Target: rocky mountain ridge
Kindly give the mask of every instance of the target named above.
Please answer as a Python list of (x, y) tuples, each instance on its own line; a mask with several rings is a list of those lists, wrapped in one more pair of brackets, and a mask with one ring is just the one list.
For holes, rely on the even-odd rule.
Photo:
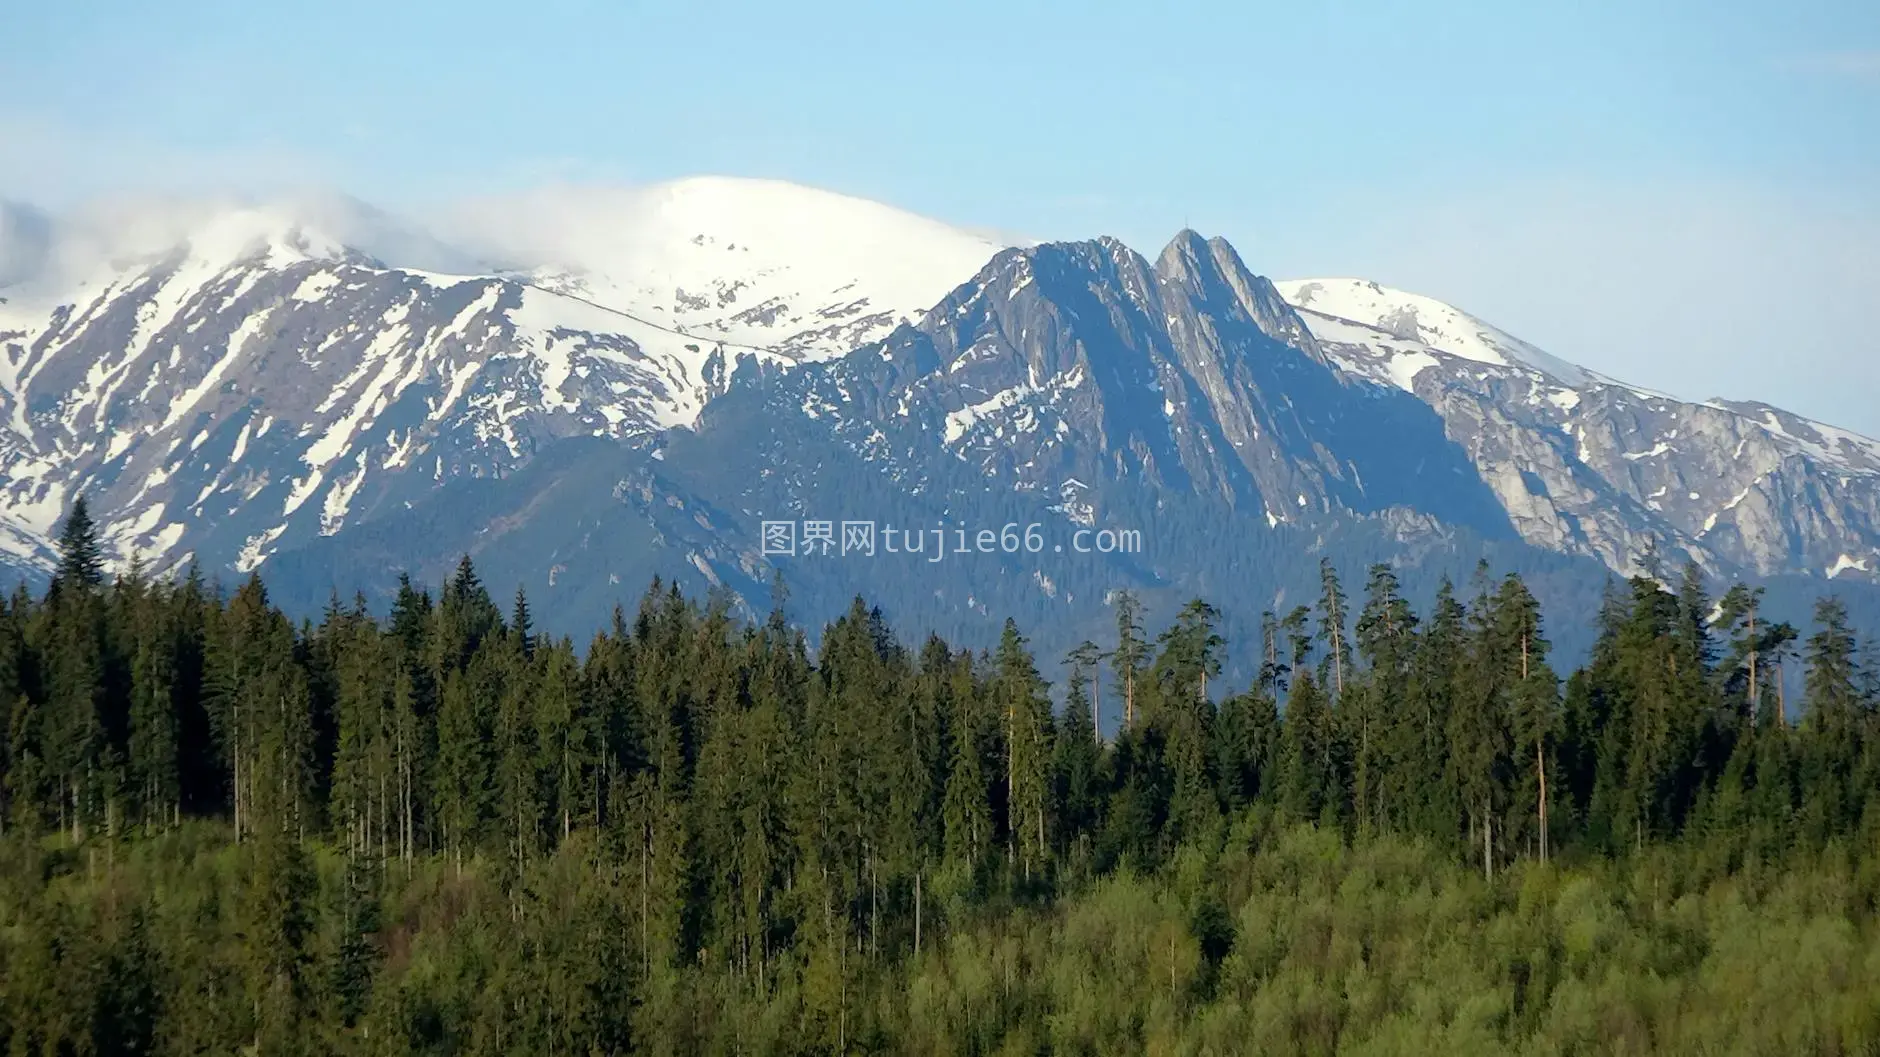
[[(722, 202), (778, 199), (778, 188), (759, 182), (700, 180), (649, 191), (616, 210), (622, 240), (649, 229), (667, 243), (629, 256), (444, 275), (371, 255), (378, 247), (466, 268), (481, 258), (364, 222), (358, 213), (238, 206), (211, 211), (166, 236), (134, 217), (107, 216), (108, 240), (27, 261), (16, 250), (0, 314), (0, 547), (17, 566), (44, 567), (51, 530), (75, 494), (91, 495), (116, 552), (170, 568), (190, 558), (246, 572), (279, 549), (341, 528), (453, 478), (506, 474), (544, 445), (571, 436), (632, 436), (690, 421), (723, 384), (726, 354), (792, 361), (837, 355), (915, 316), (994, 246), (893, 210), (818, 192), (784, 189), (777, 209), (800, 219), (851, 211), (877, 240), (883, 227), (926, 240), (929, 270), (896, 266), (886, 244), (861, 252), (843, 230), (824, 232), (824, 245), (786, 224), (784, 245), (720, 228)], [(673, 245), (672, 230), (695, 232)]]
[[(1880, 444), (1760, 404), (1675, 401), (1572, 366), (1444, 303), (1356, 280), (1267, 281), (1224, 241), (1182, 232), (1152, 262), (1114, 239), (1010, 247), (867, 202), (772, 183), (715, 179), (490, 211), (477, 237), (450, 245), (361, 210), (219, 209), (115, 251), (109, 237), (72, 252), (16, 210), (0, 259), (0, 550), (19, 569), (44, 568), (53, 527), (74, 494), (91, 495), (119, 557), (243, 572), (305, 550), (340, 588), (350, 539), (390, 556), (389, 527), (419, 508), (436, 524), (495, 517), (510, 536), (544, 517), (541, 483), (494, 490), (452, 515), (465, 486), (555, 471), (630, 507), (649, 533), (612, 528), (655, 548), (688, 541), (664, 561), (761, 585), (764, 565), (743, 522), (790, 506), (786, 491), (725, 480), (726, 466), (809, 491), (874, 475), (880, 504), (910, 500), (936, 518), (1005, 505), (1080, 526), (1167, 517), (1220, 534), (1181, 546), (1233, 548), (1264, 532), (1316, 547), (1356, 516), (1401, 549), (1463, 532), (1636, 571), (1648, 555), (1696, 558), (1720, 576), (1880, 579)], [(774, 459), (760, 464), (725, 448), (762, 416)], [(580, 560), (546, 554), (527, 581), (580, 575)], [(682, 487), (667, 449), (706, 461)], [(592, 466), (543, 456), (577, 440)], [(969, 488), (981, 498), (949, 506), (945, 495)], [(816, 482), (835, 458), (844, 481)]]
[(1631, 573), (1654, 546), (1667, 557), (1687, 556), (1712, 569), (1750, 575), (1786, 573), (1871, 578), (1880, 561), (1880, 443), (1755, 402), (1687, 401), (1642, 389), (1563, 363), (1452, 307), (1357, 280), (1303, 280), (1280, 286), (1331, 361), (1350, 373), (1412, 392), (1442, 415), (1449, 436), (1464, 448), (1524, 539), (1548, 549), (1594, 556), (1616, 570)]

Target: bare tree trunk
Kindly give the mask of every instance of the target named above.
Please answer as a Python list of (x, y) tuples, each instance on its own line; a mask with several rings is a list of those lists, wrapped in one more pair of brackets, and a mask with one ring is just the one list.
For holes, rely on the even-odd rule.
[(1538, 808), (1539, 834), (1539, 850), (1541, 862), (1545, 864), (1548, 860), (1549, 850), (1548, 841), (1547, 792), (1546, 770), (1541, 743), (1537, 739), (1536, 746), (1537, 772), (1539, 776), (1539, 804)]
[(1757, 668), (1758, 652), (1756, 645), (1756, 614), (1753, 608), (1748, 613), (1748, 630), (1750, 645), (1748, 656), (1749, 704), (1751, 723), (1755, 722), (1759, 707), (1759, 688)]
[(1334, 671), (1334, 697), (1342, 701), (1343, 688), (1342, 675), (1342, 628), (1335, 624), (1332, 629), (1332, 656)]
[(241, 711), (238, 699), (234, 709), (234, 742), (233, 767), (235, 836), (238, 843), (243, 837), (243, 781), (241, 723)]
[(1482, 829), (1483, 843), (1483, 861), (1485, 880), (1492, 883), (1493, 875), (1492, 848), (1492, 816), (1489, 811), (1489, 806), (1485, 802), (1482, 809), (1483, 823)]
[(1015, 777), (1017, 748), (1015, 734), (1015, 706), (1008, 702), (1007, 711), (1007, 802), (1008, 826), (1008, 865), (1015, 857), (1015, 848), (1016, 836), (1019, 831), (1018, 808), (1015, 792)]
[(643, 830), (642, 859), (642, 870), (640, 898), (641, 906), (641, 940), (643, 960), (643, 980), (650, 980), (650, 950), (648, 934), (648, 895), (649, 875), (648, 856), (650, 852), (651, 830), (651, 823), (649, 819)]
[(1035, 814), (1037, 845), (1037, 853), (1041, 860), (1046, 855), (1045, 832), (1045, 814), (1042, 803), (1037, 805)]
[(1133, 666), (1127, 666), (1125, 670), (1124, 680), (1125, 684), (1125, 709), (1124, 726), (1126, 730), (1133, 729), (1134, 712), (1133, 699)]

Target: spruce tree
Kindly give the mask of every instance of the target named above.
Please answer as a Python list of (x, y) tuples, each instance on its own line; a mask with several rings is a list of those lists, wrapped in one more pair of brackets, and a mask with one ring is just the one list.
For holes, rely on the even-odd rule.
[(138, 606), (130, 690), (129, 763), (134, 792), (145, 828), (165, 828), (179, 819), (181, 789), (179, 763), (178, 703), (175, 699), (175, 645), (166, 606), (161, 599)]
[(984, 862), (991, 849), (993, 837), (985, 745), (989, 740), (977, 685), (973, 677), (970, 654), (962, 654), (952, 659), (946, 691), (948, 764), (943, 797), (945, 854), (949, 861), (975, 868)]
[(1862, 736), (1867, 734), (1855, 636), (1849, 626), (1845, 604), (1831, 595), (1820, 600), (1815, 609), (1815, 631), (1807, 640), (1805, 681), (1806, 710), (1800, 729), (1803, 739), (1801, 782), (1807, 793), (1802, 804), (1809, 837), (1819, 846), (1832, 834), (1846, 831), (1857, 818), (1856, 811), (1863, 796), (1854, 783), (1861, 772)]
[(1135, 725), (1137, 710), (1137, 681), (1148, 654), (1148, 647), (1142, 637), (1140, 602), (1132, 592), (1124, 590), (1117, 593), (1113, 602), (1116, 612), (1117, 644), (1110, 654), (1111, 663), (1116, 675), (1118, 691), (1123, 701), (1123, 727), (1126, 731)]
[(584, 822), (588, 776), (597, 755), (592, 719), (580, 692), (579, 664), (569, 643), (554, 643), (546, 649), (536, 695), (536, 742), (540, 756), (538, 771), (544, 776), (546, 809), (561, 843), (567, 840), (577, 822)]
[(88, 589), (99, 587), (103, 580), (103, 557), (96, 526), (90, 514), (87, 500), (82, 494), (75, 499), (61, 530), (56, 544), (59, 560), (53, 583), (55, 592), (61, 587)]
[(1329, 705), (1310, 670), (1295, 670), (1283, 722), (1283, 788), (1280, 804), (1294, 820), (1309, 821), (1338, 818), (1338, 805), (1334, 790)]
[(1071, 685), (1085, 690), (1081, 700), (1079, 711), (1087, 707), (1089, 712), (1088, 723), (1093, 740), (1100, 743), (1102, 739), (1101, 716), (1101, 683), (1099, 667), (1105, 655), (1093, 641), (1085, 640), (1068, 653), (1064, 661), (1069, 669)]
[(1343, 701), (1347, 671), (1350, 666), (1351, 652), (1346, 630), (1347, 620), (1347, 600), (1334, 567), (1329, 558), (1320, 558), (1321, 593), (1318, 605), (1319, 636), (1324, 648), (1319, 674), (1320, 684), (1330, 692), (1334, 701)]
[(1053, 774), (1054, 794), (1052, 811), (1058, 822), (1057, 847), (1062, 851), (1081, 849), (1080, 854), (1087, 853), (1087, 842), (1098, 826), (1101, 742), (1094, 723), (1094, 701), (1088, 674), (1096, 669), (1095, 645), (1087, 642), (1073, 652), (1064, 711), (1054, 749)]
[(1211, 753), (1215, 712), (1207, 691), (1209, 677), (1219, 673), (1219, 648), (1225, 643), (1215, 631), (1219, 612), (1198, 598), (1185, 605), (1174, 624), (1160, 638), (1162, 649), (1154, 665), (1157, 710), (1153, 718), (1161, 734), (1172, 779), (1169, 810), (1172, 824), (1171, 841), (1178, 841), (1202, 831), (1218, 816), (1217, 784), (1213, 775)]
[(1544, 863), (1550, 855), (1549, 772), (1558, 770), (1550, 763), (1559, 735), (1558, 682), (1547, 660), (1550, 645), (1542, 632), (1540, 603), (1512, 572), (1504, 580), (1493, 602), (1493, 634), (1498, 641), (1496, 653), (1512, 666), (1507, 684), (1506, 714), (1512, 740), (1510, 749), (1519, 751), (1511, 763), (1520, 789), (1510, 802), (1511, 832), (1531, 834), (1535, 853)]
[(1407, 717), (1418, 621), (1407, 600), (1401, 596), (1397, 577), (1388, 565), (1373, 565), (1366, 584), (1366, 602), (1356, 621), (1357, 653), (1365, 665), (1365, 677), (1340, 710), (1352, 748), (1353, 805), (1360, 827), (1388, 825), (1387, 801), (1405, 802), (1412, 792), (1400, 782), (1393, 783), (1390, 764), (1393, 751), (1403, 751), (1403, 738), (1391, 736), (1394, 727)]
[(1007, 618), (995, 657), (995, 691), (1005, 718), (1005, 747), (1007, 772), (1008, 836), (1015, 841), (1018, 862), (1027, 875), (1042, 868), (1049, 847), (1050, 772), (1054, 734), (1049, 702), (1043, 684), (1014, 620)]
[(516, 638), (525, 657), (533, 657), (536, 644), (533, 632), (533, 622), (524, 587), (519, 584), (515, 595), (510, 623), (510, 631)]

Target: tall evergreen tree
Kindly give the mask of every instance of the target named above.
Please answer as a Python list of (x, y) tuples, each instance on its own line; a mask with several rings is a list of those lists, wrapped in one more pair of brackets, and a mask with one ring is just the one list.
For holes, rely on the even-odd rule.
[(1334, 567), (1329, 558), (1320, 558), (1321, 593), (1318, 605), (1319, 636), (1325, 648), (1319, 674), (1321, 684), (1330, 690), (1334, 700), (1342, 700), (1345, 689), (1345, 677), (1351, 661), (1351, 652), (1346, 630), (1347, 622), (1347, 600)]
[(166, 827), (180, 820), (181, 794), (178, 703), (175, 697), (175, 666), (177, 650), (166, 598), (148, 599), (137, 607), (130, 691), (129, 766), (142, 822), (148, 828)]
[(1116, 684), (1123, 701), (1123, 726), (1126, 731), (1135, 725), (1137, 708), (1137, 681), (1150, 650), (1142, 637), (1140, 602), (1131, 591), (1118, 591), (1113, 601), (1116, 612), (1117, 632), (1117, 643), (1110, 654), (1111, 664), (1116, 675)]
[(1366, 586), (1366, 602), (1356, 622), (1357, 653), (1366, 667), (1365, 679), (1340, 709), (1352, 747), (1353, 807), (1360, 828), (1389, 824), (1385, 803), (1388, 799), (1402, 802), (1412, 791), (1387, 781), (1393, 751), (1405, 748), (1388, 736), (1392, 717), (1408, 711), (1418, 621), (1408, 601), (1402, 597), (1397, 577), (1387, 564), (1371, 567)]
[(1082, 688), (1084, 692), (1079, 703), (1079, 712), (1087, 708), (1089, 712), (1089, 725), (1093, 741), (1102, 742), (1101, 712), (1101, 690), (1100, 665), (1105, 655), (1093, 641), (1085, 640), (1071, 650), (1065, 659), (1070, 675), (1071, 685)]
[(1049, 703), (1036, 668), (1014, 621), (1007, 618), (995, 657), (995, 694), (1004, 717), (1008, 838), (1014, 845), (1017, 862), (1027, 875), (1041, 868), (1050, 846), (1048, 814), (1051, 784), (1050, 771), (1054, 733)]
[(518, 585), (513, 604), (510, 625), (511, 632), (516, 638), (525, 657), (533, 657), (536, 645), (533, 629), (533, 621), (523, 585)]
[(55, 544), (59, 559), (53, 582), (55, 594), (60, 588), (91, 589), (102, 585), (104, 572), (103, 556), (96, 525), (90, 514), (87, 500), (81, 495), (75, 499)]

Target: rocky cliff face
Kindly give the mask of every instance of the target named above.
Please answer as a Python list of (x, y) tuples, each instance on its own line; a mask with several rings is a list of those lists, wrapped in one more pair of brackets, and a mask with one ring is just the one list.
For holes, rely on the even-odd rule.
[(1592, 555), (1618, 571), (1633, 572), (1654, 547), (1667, 560), (1689, 557), (1723, 574), (1771, 575), (1781, 573), (1872, 579), (1880, 565), (1880, 444), (1761, 404), (1680, 401), (1566, 365), (1451, 307), (1354, 279), (1289, 282), (1282, 287), (1322, 349), (1344, 372), (1412, 392), (1437, 412), (1524, 539), (1552, 550)]
[[(1880, 444), (1760, 404), (1676, 401), (1567, 364), (1449, 305), (1356, 280), (1266, 281), (1224, 241), (1182, 232), (1152, 261), (1112, 239), (1007, 248), (869, 203), (758, 182), (705, 181), (512, 217), (519, 231), (469, 250), (445, 245), (356, 210), (211, 209), (122, 245), (123, 222), (84, 254), (37, 214), (7, 213), (0, 268), (0, 559), (44, 569), (53, 528), (76, 494), (92, 496), (119, 556), (240, 571), (314, 550), (338, 577), (349, 539), (385, 556), (401, 512), (425, 509), (427, 531), (468, 550), (491, 532), (516, 540), (565, 501), (576, 479), (619, 504), (636, 495), (650, 547), (685, 541), (677, 562), (761, 584), (765, 565), (743, 536), (747, 516), (856, 492), (940, 518), (1010, 507), (1085, 526), (1125, 519), (1165, 525), (1180, 551), (1140, 565), (1151, 580), (1229, 557), (1265, 532), (1316, 547), (1361, 522), (1371, 551), (1442, 547), (1458, 532), (1635, 571), (1648, 553), (1698, 559), (1719, 575), (1880, 578)], [(731, 436), (765, 447), (763, 459), (730, 451)], [(563, 555), (553, 575), (598, 578)], [(579, 440), (585, 463), (543, 456)], [(524, 476), (527, 487), (458, 488)], [(616, 518), (607, 533), (642, 538)]]
[(1059, 497), (1070, 516), (1088, 519), (1106, 485), (1126, 483), (1210, 501), (1277, 525), (1407, 506), (1493, 534), (1506, 531), (1506, 519), (1430, 409), (1402, 392), (1336, 371), (1303, 323), (1268, 281), (1249, 272), (1228, 244), (1183, 232), (1153, 264), (1114, 240), (1048, 245), (1003, 253), (914, 325), (827, 368), (806, 371), (795, 381), (805, 410), (855, 424), (851, 433), (877, 446), (892, 433), (911, 438), (903, 448), (885, 445), (880, 453), (913, 467), (944, 453), (1021, 492)]
[[(652, 190), (614, 208), (633, 253), (615, 255), (576, 245), (593, 258), (473, 272), (480, 258), (429, 242), (357, 209), (228, 207), (157, 216), (116, 216), (55, 246), (50, 232), (8, 251), (10, 285), (0, 292), (0, 546), (17, 566), (45, 565), (48, 537), (76, 494), (88, 494), (119, 557), (139, 556), (162, 569), (194, 557), (213, 568), (252, 569), (283, 548), (329, 535), (455, 479), (504, 476), (561, 438), (637, 436), (689, 421), (725, 385), (727, 354), (790, 362), (836, 355), (918, 314), (993, 248), (963, 234), (933, 249), (944, 279), (895, 263), (893, 246), (855, 247), (835, 231), (836, 252), (816, 258), (814, 242), (780, 245), (714, 228), (726, 197), (827, 220), (850, 210), (871, 224), (925, 231), (926, 221), (814, 191), (793, 196), (771, 184), (707, 181)], [(467, 270), (442, 275), (409, 261)]]

